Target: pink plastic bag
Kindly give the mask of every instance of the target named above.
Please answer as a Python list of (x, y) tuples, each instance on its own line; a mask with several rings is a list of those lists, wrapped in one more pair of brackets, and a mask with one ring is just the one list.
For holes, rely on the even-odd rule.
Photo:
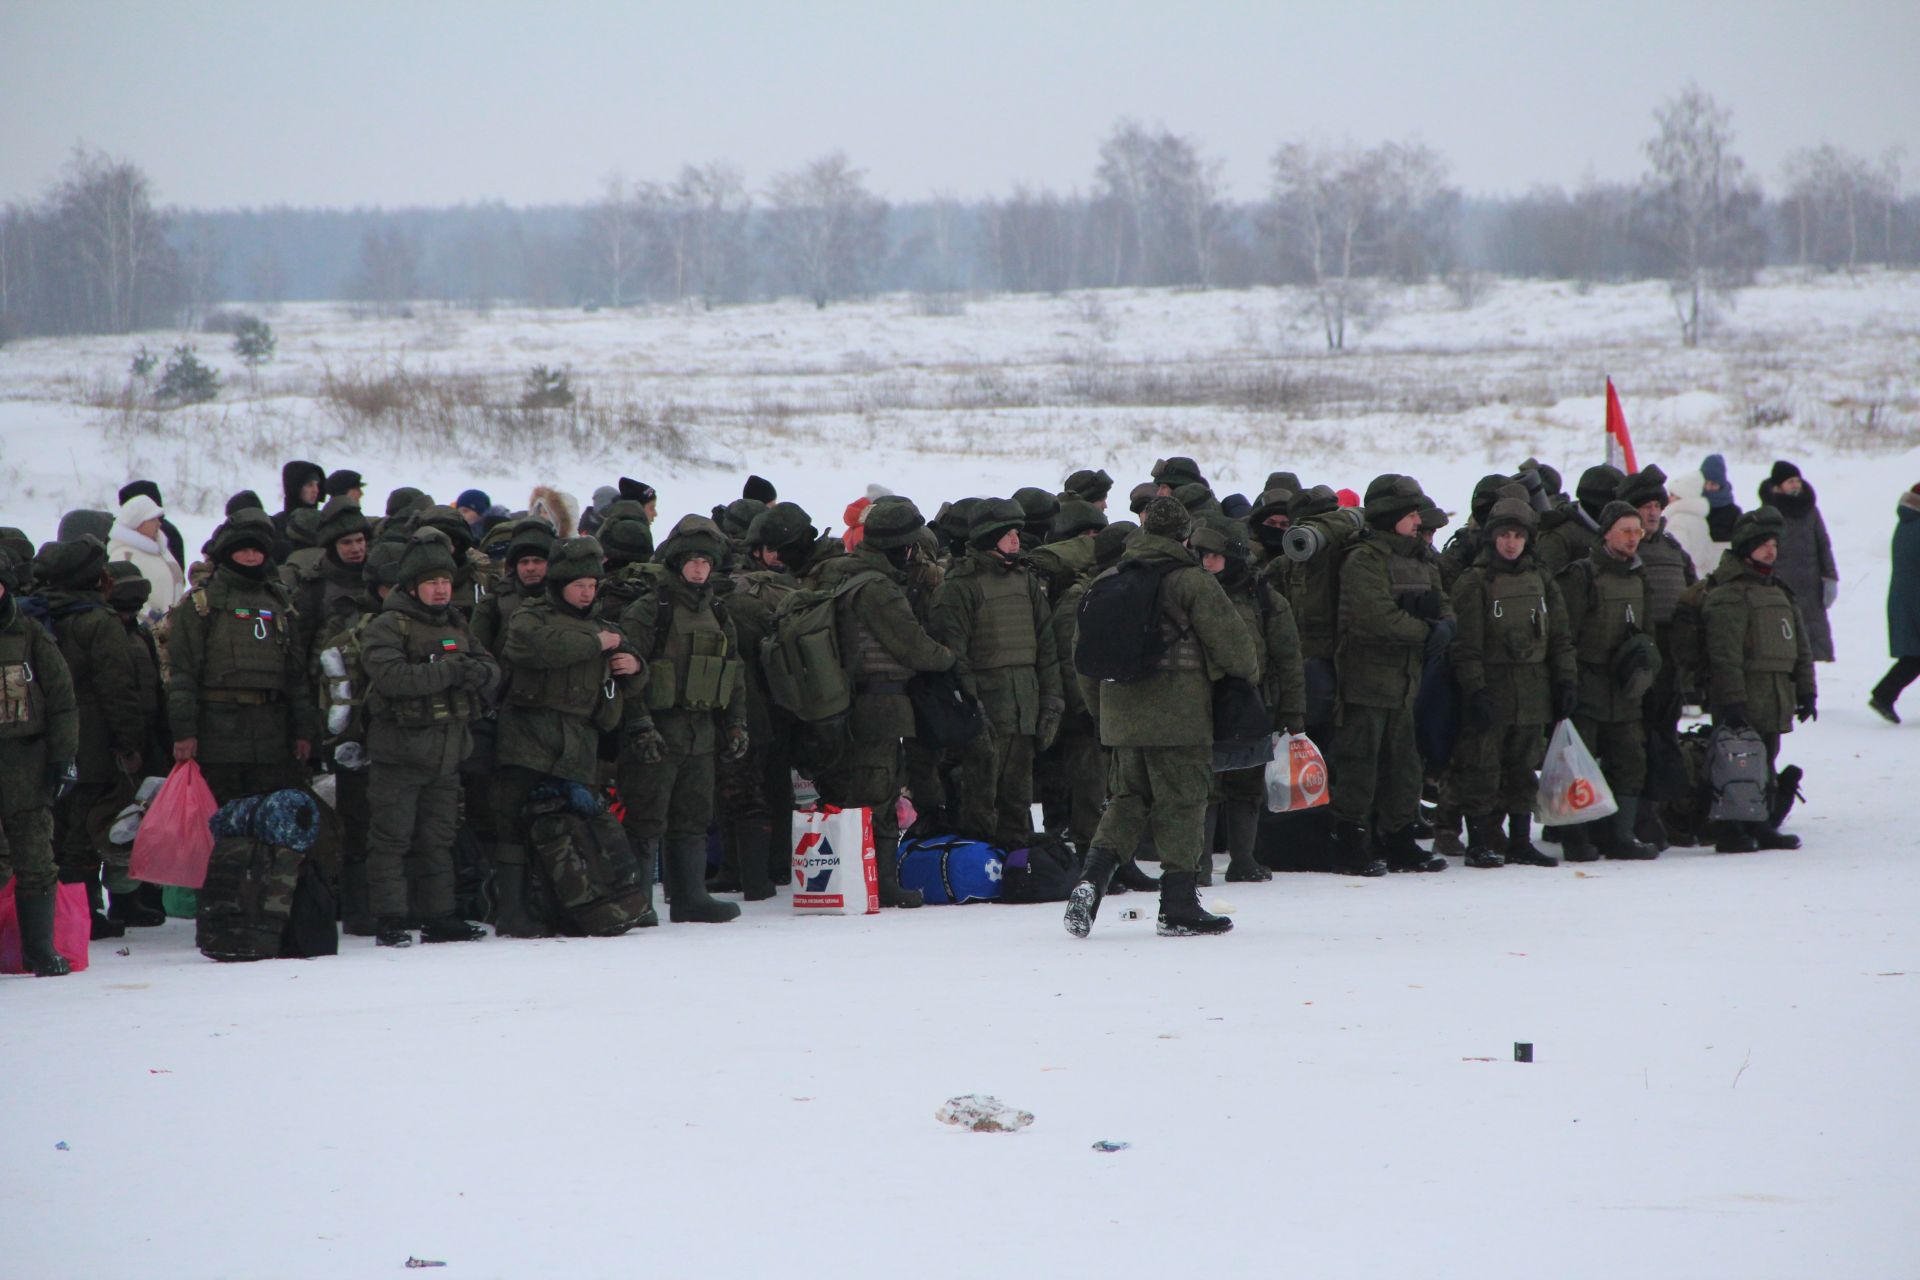
[[(77, 972), (88, 968), (88, 947), (91, 929), (91, 913), (85, 885), (76, 883), (58, 884), (55, 901), (54, 940), (56, 952), (68, 960), (71, 970)], [(24, 962), (22, 937), (18, 921), (15, 894), (16, 881), (10, 881), (0, 892), (0, 974), (23, 974), (28, 972)]]
[(214, 839), (209, 824), (218, 806), (196, 762), (189, 760), (176, 765), (154, 797), (136, 832), (129, 868), (130, 877), (143, 882), (197, 889), (204, 883)]

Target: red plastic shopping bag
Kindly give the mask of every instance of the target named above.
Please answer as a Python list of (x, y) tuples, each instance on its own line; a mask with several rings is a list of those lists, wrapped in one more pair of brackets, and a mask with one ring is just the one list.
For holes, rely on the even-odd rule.
[(1279, 734), (1274, 736), (1273, 757), (1266, 766), (1265, 777), (1268, 811), (1275, 813), (1293, 812), (1327, 804), (1329, 799), (1327, 766), (1318, 747), (1305, 734)]
[(838, 808), (823, 805), (794, 812), (793, 874), (794, 880), (793, 908), (798, 914), (873, 914), (879, 911), (878, 875), (870, 808)]
[(209, 824), (218, 806), (195, 761), (189, 760), (176, 765), (152, 801), (140, 823), (132, 850), (129, 873), (134, 879), (150, 883), (197, 889), (203, 886), (214, 841)]
[[(77, 972), (88, 968), (88, 947), (92, 923), (90, 906), (85, 886), (77, 883), (58, 884), (55, 901), (54, 942), (56, 952), (67, 960), (72, 971)], [(27, 972), (25, 964), (15, 896), (16, 881), (10, 880), (0, 892), (0, 974), (23, 974)]]

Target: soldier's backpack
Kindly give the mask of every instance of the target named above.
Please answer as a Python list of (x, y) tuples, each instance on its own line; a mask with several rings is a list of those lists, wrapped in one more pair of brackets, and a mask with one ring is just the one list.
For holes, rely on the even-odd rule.
[(935, 836), (901, 841), (897, 855), (897, 870), (902, 888), (921, 891), (927, 905), (940, 905), (997, 900), (1002, 896), (1004, 860), (999, 850), (984, 842), (957, 836)]
[(1772, 813), (1769, 801), (1769, 773), (1764, 745), (1757, 731), (1749, 726), (1737, 730), (1722, 726), (1713, 730), (1709, 743), (1706, 780), (1709, 798), (1707, 816), (1709, 820), (1748, 823), (1768, 823)]
[(529, 879), (529, 907), (537, 917), (553, 920), (565, 933), (589, 936), (616, 936), (640, 925), (651, 906), (651, 887), (642, 880), (641, 870), (618, 820), (606, 810), (601, 796), (583, 786), (555, 781), (534, 788), (523, 815), (536, 874)]
[(1677, 601), (1674, 613), (1666, 628), (1667, 649), (1676, 667), (1676, 680), (1682, 696), (1698, 705), (1704, 702), (1706, 655), (1704, 620), (1704, 605), (1707, 595), (1717, 583), (1714, 574), (1709, 574), (1685, 589)]
[(1080, 878), (1082, 858), (1073, 845), (1062, 837), (1054, 835), (1035, 836), (1027, 849), (1007, 851), (1002, 871), (1003, 886), (1000, 900), (1011, 904), (1064, 902)]
[[(361, 651), (365, 627), (377, 614), (366, 611), (326, 641), (316, 660), (319, 670), (316, 684), (327, 735), (324, 744), (326, 751), (344, 768), (364, 769), (368, 761), (363, 749), (342, 750), (342, 746), (364, 744), (367, 727), (366, 703), (368, 684)], [(403, 615), (399, 615), (404, 634), (411, 624)]]
[(1124, 560), (1112, 570), (1094, 579), (1083, 595), (1077, 613), (1073, 661), (1076, 672), (1090, 679), (1127, 683), (1142, 679), (1157, 671), (1168, 647), (1162, 620), (1161, 598), (1165, 579), (1178, 569), (1193, 567), (1191, 562)]
[(775, 612), (770, 634), (763, 640), (761, 658), (769, 695), (773, 703), (807, 725), (825, 725), (845, 716), (851, 704), (853, 690), (848, 655), (842, 655), (837, 624), (837, 605), (842, 598), (884, 576), (876, 570), (852, 573), (829, 590), (805, 589), (789, 593)]

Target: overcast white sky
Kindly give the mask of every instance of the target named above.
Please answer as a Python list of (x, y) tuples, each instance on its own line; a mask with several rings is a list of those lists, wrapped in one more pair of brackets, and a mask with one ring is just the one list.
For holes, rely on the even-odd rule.
[(884, 196), (903, 201), (944, 189), (963, 196), (1000, 195), (1020, 183), (1086, 187), (1099, 140), (1123, 114), (1196, 135), (1226, 163), (1231, 196), (1262, 195), (1268, 157), (1281, 139), (1419, 137), (1443, 151), (1469, 194), (1637, 175), (1654, 105), (1693, 78), (1733, 109), (1740, 150), (1769, 185), (1789, 150), (1829, 139), (1872, 157), (1903, 146), (1911, 188), (1920, 169), (1920, 4), (1913, 0), (1826, 0), (1822, 4), (1462, 0), (1458, 3), (1229, 3), (1204, 0), (948, 3), (492, 3), (479, 0), (0, 0), (0, 201), (36, 194), (55, 178), (76, 141), (134, 161), (147, 169), (161, 203), (195, 206), (565, 202), (593, 196), (608, 173), (667, 178), (682, 162), (731, 159), (757, 189), (778, 170), (842, 147)]

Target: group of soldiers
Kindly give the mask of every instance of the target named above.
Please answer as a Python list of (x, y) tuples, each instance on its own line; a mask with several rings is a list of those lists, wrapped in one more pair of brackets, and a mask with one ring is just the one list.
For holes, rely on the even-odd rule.
[[(1326, 869), (1361, 875), (1445, 869), (1449, 850), (1476, 867), (1556, 864), (1529, 832), (1536, 776), (1552, 725), (1571, 718), (1620, 803), (1616, 818), (1557, 830), (1567, 860), (1653, 857), (1665, 841), (1656, 807), (1643, 804), (1649, 746), (1673, 737), (1686, 702), (1763, 736), (1771, 770), (1782, 733), (1815, 713), (1813, 668), (1793, 597), (1771, 574), (1779, 517), (1766, 507), (1741, 516), (1705, 580), (1661, 524), (1669, 492), (1660, 469), (1588, 468), (1569, 497), (1554, 469), (1535, 460), (1476, 485), (1466, 526), (1436, 550), (1447, 516), (1411, 476), (1381, 475), (1360, 496), (1276, 471), (1257, 500), (1218, 497), (1192, 458), (1167, 457), (1128, 495), (1129, 519), (1109, 518), (1112, 477), (1088, 468), (1051, 487), (942, 503), (930, 523), (909, 498), (881, 494), (837, 537), (756, 476), (738, 501), (678, 520), (656, 541), (657, 494), (624, 477), (582, 515), (486, 512), (401, 488), (369, 519), (358, 475), (298, 477), (277, 517), (239, 494), (191, 569), (187, 594), (150, 628), (145, 581), (87, 534), (34, 546), (20, 530), (0, 528), (0, 883), (13, 878), (27, 964), (37, 974), (65, 970), (50, 941), (55, 880), (87, 884), (101, 933), (163, 918), (105, 831), (142, 775), (194, 760), (218, 803), (333, 777), (343, 927), (389, 946), (477, 939), (482, 915), (505, 937), (546, 937), (559, 926), (538, 901), (528, 806), (555, 782), (615, 796), (647, 897), (633, 924), (657, 924), (651, 886), (663, 882), (671, 921), (725, 923), (741, 910), (718, 892), (765, 900), (788, 878), (796, 776), (830, 805), (871, 809), (882, 906), (922, 905), (897, 879), (900, 797), (911, 796), (917, 831), (961, 834), (1012, 851), (1036, 840), (1032, 811), (1084, 858), (1066, 926), (1084, 937), (1108, 891), (1159, 889), (1162, 934), (1225, 932), (1197, 898), (1223, 849), (1228, 880), (1266, 880), (1263, 765), (1216, 755), (1216, 709), (1224, 685), (1251, 689), (1271, 731), (1307, 735), (1325, 751), (1333, 789)], [(799, 720), (771, 694), (764, 661), (788, 604), (828, 597), (851, 704), (830, 726)], [(1129, 574), (1158, 584), (1139, 623), (1158, 634), (1152, 669), (1124, 681), (1081, 674), (1083, 601)], [(945, 748), (918, 733), (914, 683), (938, 675), (959, 687), (982, 725), (964, 746)], [(1772, 826), (1728, 824), (1713, 834), (1722, 851), (1794, 845)], [(486, 892), (462, 894), (454, 850), (463, 830), (484, 864)], [(712, 831), (725, 853), (709, 873)]]

